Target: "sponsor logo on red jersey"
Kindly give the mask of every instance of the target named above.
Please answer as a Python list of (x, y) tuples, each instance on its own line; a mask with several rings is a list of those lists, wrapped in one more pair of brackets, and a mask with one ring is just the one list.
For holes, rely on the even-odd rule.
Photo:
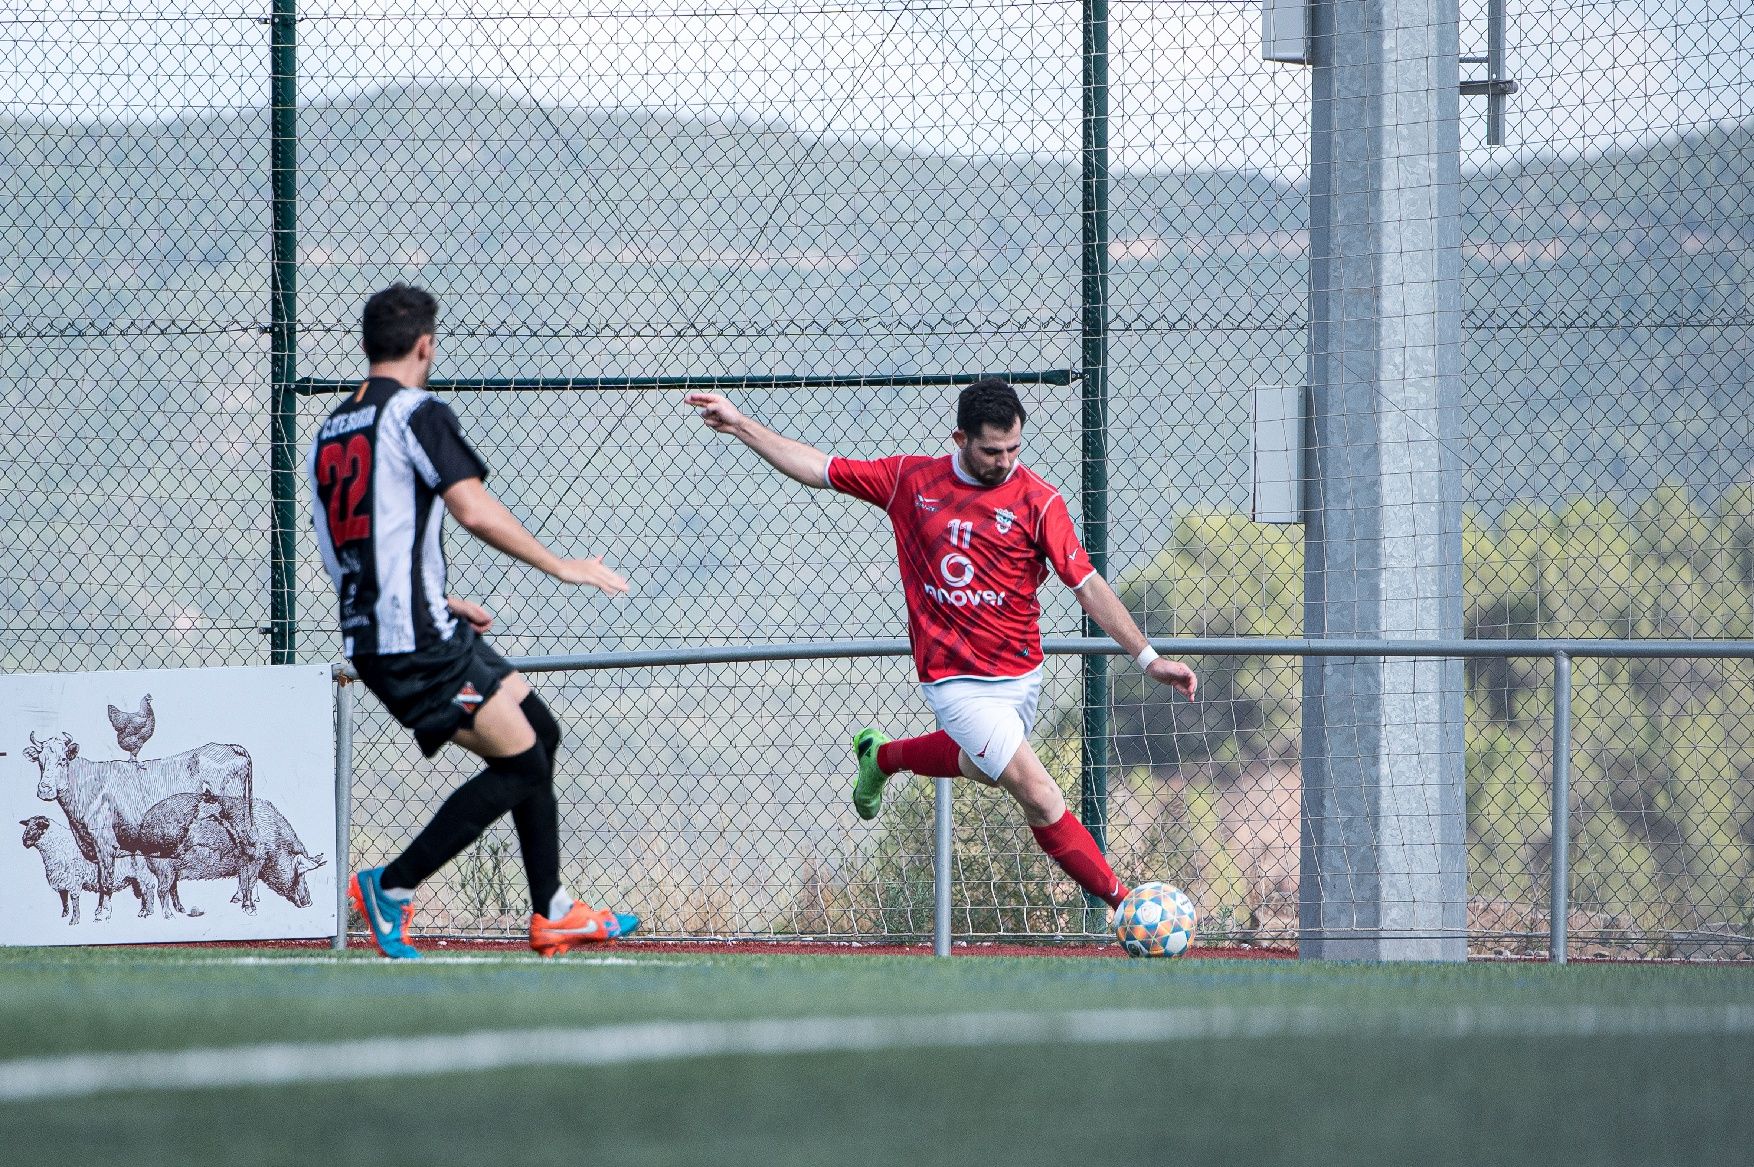
[(1005, 482), (991, 488), (968, 483), (957, 476), (951, 456), (936, 458), (910, 456), (864, 461), (834, 458), (827, 473), (832, 487), (885, 508), (891, 521), (908, 612), (909, 633), (919, 678), (926, 683), (958, 677), (1000, 678), (1025, 675), (1038, 667), (1041, 659), (1038, 587), (1052, 569), (1069, 586), (1077, 587), (1088, 575), (1087, 561), (1076, 567), (1081, 549), (1064, 501), (1054, 488), (1021, 465)]

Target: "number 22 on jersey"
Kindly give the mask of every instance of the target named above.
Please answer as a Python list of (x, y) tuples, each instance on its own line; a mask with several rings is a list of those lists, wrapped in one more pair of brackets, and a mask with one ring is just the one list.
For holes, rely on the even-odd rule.
[(338, 548), (350, 542), (369, 538), (371, 534), (371, 516), (362, 506), (369, 494), (372, 465), (372, 446), (364, 434), (355, 433), (346, 438), (324, 443), (318, 453), (316, 468), (317, 483), (326, 504), (331, 543)]

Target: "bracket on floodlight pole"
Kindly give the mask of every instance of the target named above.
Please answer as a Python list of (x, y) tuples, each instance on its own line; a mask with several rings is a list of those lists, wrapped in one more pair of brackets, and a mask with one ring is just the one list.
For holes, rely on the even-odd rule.
[(1463, 81), (1459, 88), (1463, 96), (1485, 96), (1487, 100), (1487, 126), (1486, 141), (1489, 146), (1504, 145), (1506, 97), (1518, 91), (1518, 82), (1505, 77), (1505, 0), (1487, 0), (1487, 52), (1483, 55), (1461, 56), (1461, 64), (1486, 65), (1487, 75), (1484, 80)]
[(1293, 64), (1311, 64), (1309, 40), (1309, 0), (1261, 0), (1261, 29), (1262, 59), (1269, 61)]
[[(1487, 49), (1485, 53), (1459, 56), (1462, 65), (1485, 65), (1486, 78), (1460, 81), (1460, 93), (1467, 97), (1483, 96), (1487, 98), (1487, 124), (1486, 141), (1489, 146), (1504, 145), (1506, 98), (1519, 90), (1518, 82), (1506, 77), (1506, 0), (1487, 0)], [(1310, 34), (1310, 0), (1261, 0), (1261, 55), (1265, 61), (1309, 65), (1314, 63)]]

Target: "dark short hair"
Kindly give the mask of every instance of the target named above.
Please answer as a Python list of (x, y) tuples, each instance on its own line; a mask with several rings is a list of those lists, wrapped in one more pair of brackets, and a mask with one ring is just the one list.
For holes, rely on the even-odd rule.
[(434, 334), (436, 329), (437, 299), (424, 289), (400, 283), (373, 294), (365, 304), (362, 321), (363, 344), (368, 360), (373, 362), (399, 359), (409, 354), (421, 336)]
[(978, 435), (984, 425), (1000, 431), (1008, 430), (1014, 422), (1020, 424), (1026, 421), (1027, 414), (1014, 388), (1004, 380), (997, 378), (985, 378), (969, 385), (959, 394), (956, 418), (957, 428), (972, 437)]

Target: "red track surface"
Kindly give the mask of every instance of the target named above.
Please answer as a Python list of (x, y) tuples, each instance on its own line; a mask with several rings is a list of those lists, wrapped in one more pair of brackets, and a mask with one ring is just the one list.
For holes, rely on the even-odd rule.
[[(613, 946), (616, 951), (635, 953), (727, 953), (734, 954), (931, 956), (930, 944), (874, 944), (850, 942), (810, 942), (737, 940), (650, 940), (628, 940)], [(954, 956), (1019, 956), (1121, 958), (1125, 955), (1117, 946), (1102, 944), (1007, 944), (976, 942), (955, 942), (952, 951)], [(507, 939), (443, 939), (417, 938), (414, 945), (423, 951), (516, 953), (525, 950), (524, 941)], [(1186, 955), (1195, 958), (1268, 959), (1294, 958), (1297, 952), (1292, 948), (1194, 947)], [(319, 950), (329, 948), (328, 940), (280, 940), (276, 941), (218, 941), (161, 947), (252, 948)], [(348, 947), (355, 949), (367, 946), (360, 937), (352, 937)]]
[[(621, 942), (612, 951), (646, 953), (730, 953), (737, 954), (930, 956), (929, 944), (869, 944), (850, 942), (671, 940), (644, 939)], [(1011, 956), (1117, 958), (1125, 955), (1117, 946), (1097, 944), (1011, 944), (957, 942), (953, 947), (954, 956)], [(521, 939), (444, 939), (418, 938), (414, 944), (422, 951), (520, 953), (527, 951)], [(331, 945), (327, 939), (193, 942), (139, 947), (173, 948), (327, 950)], [(1195, 947), (1186, 954), (1189, 958), (1257, 960), (1296, 959), (1296, 947), (1226, 947)], [(1693, 960), (1672, 958), (1604, 957), (1572, 956), (1572, 964), (1662, 964), (1689, 965), (1754, 963), (1743, 960)], [(1549, 963), (1543, 955), (1474, 956), (1470, 960), (1483, 963)], [(369, 948), (363, 937), (350, 937), (349, 949)]]

